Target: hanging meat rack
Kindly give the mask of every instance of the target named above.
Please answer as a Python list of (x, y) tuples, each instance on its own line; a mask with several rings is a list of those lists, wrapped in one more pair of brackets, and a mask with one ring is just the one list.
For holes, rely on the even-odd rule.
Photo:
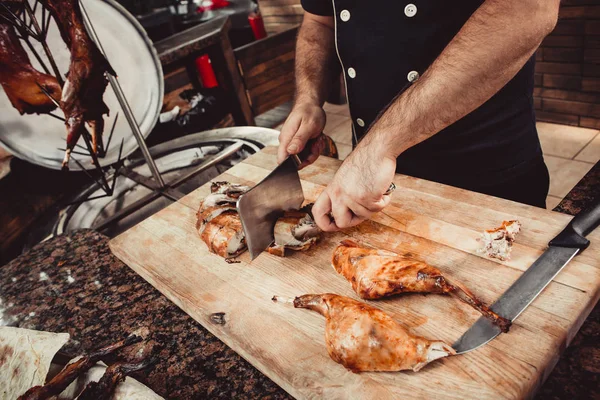
[[(201, 184), (232, 165), (263, 147), (276, 143), (277, 131), (264, 128), (242, 127), (218, 129), (180, 138), (149, 149), (129, 103), (117, 78), (106, 74), (121, 110), (106, 125), (111, 127), (105, 146), (100, 145), (97, 155), (92, 151), (91, 134), (86, 131), (82, 133), (85, 147), (78, 144), (71, 154), (71, 159), (91, 179), (91, 185), (72, 199), (68, 205), (30, 236), (30, 245), (70, 229), (93, 228), (111, 235), (116, 234), (132, 225), (131, 219), (139, 220), (149, 212), (155, 212), (169, 202), (177, 201)], [(61, 86), (65, 83), (46, 39), (52, 20), (50, 14), (38, 0), (25, 0), (7, 3), (0, 0), (0, 16), (13, 25), (21, 39), (47, 74), (54, 75)], [(100, 161), (114, 145), (112, 139), (120, 112), (124, 115), (138, 145), (142, 158), (127, 159), (122, 157), (123, 145), (121, 140), (117, 161), (103, 167)], [(83, 2), (79, 1), (85, 25), (90, 36), (106, 58), (106, 54)], [(91, 157), (93, 168), (87, 170), (77, 156)], [(134, 187), (144, 188), (127, 200), (123, 198)], [(38, 51), (31, 41), (38, 41), (44, 53)], [(112, 0), (105, 0), (110, 4), (126, 12)], [(50, 116), (65, 121), (57, 113)], [(52, 100), (58, 105), (57, 99)]]

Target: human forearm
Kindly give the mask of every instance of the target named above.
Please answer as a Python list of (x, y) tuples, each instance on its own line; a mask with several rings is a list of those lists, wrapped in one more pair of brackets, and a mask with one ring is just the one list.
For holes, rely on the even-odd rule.
[[(279, 139), (278, 161), (282, 162), (290, 155), (300, 152), (311, 137), (317, 137), (322, 131), (326, 122), (326, 115), (322, 107), (330, 91), (334, 71), (336, 71), (335, 56), (334, 27), (333, 17), (318, 16), (307, 12), (304, 16), (304, 20), (299, 33), (296, 48), (296, 87), (295, 104), (282, 128)], [(305, 162), (305, 165), (314, 162), (319, 155), (323, 144), (322, 140), (319, 145), (312, 146), (311, 154)]]
[(359, 147), (368, 146), (371, 150), (394, 158), (407, 149), (435, 134), (477, 108), (490, 98), (513, 78), (537, 48), (542, 40), (553, 28), (557, 18), (558, 0), (487, 0), (478, 9), (419, 80), (393, 101), (387, 109), (373, 125)]
[(333, 75), (336, 70), (333, 18), (321, 17), (310, 14), (306, 14), (298, 36), (296, 48), (296, 63), (295, 67), (296, 85), (296, 103), (309, 103), (322, 106), (330, 92)]

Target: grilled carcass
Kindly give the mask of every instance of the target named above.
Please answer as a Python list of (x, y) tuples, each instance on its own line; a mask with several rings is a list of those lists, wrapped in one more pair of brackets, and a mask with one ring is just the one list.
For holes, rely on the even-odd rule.
[[(418, 371), (430, 362), (456, 353), (449, 345), (441, 341), (432, 341), (411, 334), (389, 316), (379, 309), (349, 298), (333, 294), (307, 294), (294, 299), (293, 303), (295, 308), (305, 308), (318, 312), (326, 318), (325, 339), (328, 352), (331, 358), (353, 372), (376, 371), (392, 371), (409, 370)], [(278, 297), (273, 297), (276, 302)]]
[(89, 36), (84, 26), (82, 14), (79, 4), (79, 0), (39, 0), (50, 12), (57, 24), (63, 39), (71, 53), (71, 60), (65, 83), (63, 87), (60, 105), (65, 115), (67, 131), (67, 146), (63, 163), (63, 168), (67, 168), (71, 152), (82, 133), (86, 122), (92, 128), (92, 146), (95, 153), (98, 148), (104, 127), (103, 115), (108, 114), (109, 110), (103, 100), (103, 95), (108, 83), (106, 73), (117, 76), (109, 63)]
[(237, 199), (244, 193), (250, 189), (249, 187), (225, 182), (216, 182), (211, 185), (211, 193), (202, 202), (197, 213), (197, 222), (196, 227), (200, 236), (211, 252), (215, 253), (227, 259), (235, 257), (242, 253), (246, 248), (246, 244), (244, 232), (236, 207)]
[(390, 252), (376, 249), (360, 247), (357, 243), (350, 240), (345, 240), (333, 251), (332, 264), (335, 270), (346, 278), (352, 285), (353, 290), (363, 299), (377, 299), (402, 293), (429, 293), (450, 294), (473, 307), (497, 325), (505, 332), (510, 328), (511, 322), (493, 312), (470, 292), (467, 288), (456, 282), (451, 282), (436, 268), (425, 263)]
[(125, 380), (126, 376), (132, 373), (146, 368), (153, 363), (153, 360), (136, 363), (116, 363), (108, 367), (101, 379), (97, 382), (91, 381), (76, 399), (79, 400), (109, 400), (113, 398), (113, 395), (118, 384)]
[(521, 223), (516, 220), (504, 221), (500, 227), (484, 231), (484, 232), (479, 240), (484, 244), (480, 250), (480, 252), (491, 258), (496, 258), (503, 261), (505, 260), (509, 260), (512, 248), (512, 245), (515, 240), (516, 236), (521, 230)]
[(308, 205), (301, 210), (285, 212), (283, 217), (279, 218), (276, 223), (274, 230), (274, 244), (268, 248), (268, 252), (282, 257), (285, 256), (285, 249), (300, 250), (306, 250), (316, 243), (320, 239), (321, 231), (316, 224), (308, 211), (303, 210), (310, 209), (311, 205)]
[(138, 335), (131, 335), (119, 342), (106, 347), (84, 356), (70, 363), (59, 373), (56, 376), (43, 386), (34, 386), (18, 398), (18, 400), (44, 400), (60, 394), (79, 376), (88, 370), (103, 358), (123, 348), (143, 340)]
[(13, 26), (0, 17), (0, 83), (12, 104), (21, 114), (46, 113), (55, 109), (56, 107), (52, 100), (43, 91), (40, 86), (55, 99), (59, 99), (61, 95), (61, 87), (53, 76), (39, 72), (31, 64), (29, 58), (22, 46)]

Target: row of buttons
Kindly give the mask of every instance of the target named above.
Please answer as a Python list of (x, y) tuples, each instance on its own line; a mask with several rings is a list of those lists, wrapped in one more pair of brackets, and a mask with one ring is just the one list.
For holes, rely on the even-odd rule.
[[(407, 4), (405, 7), (404, 12), (406, 16), (410, 18), (414, 17), (417, 13), (417, 7), (413, 4)], [(340, 17), (343, 22), (346, 22), (350, 20), (351, 15), (349, 11), (347, 10), (342, 10), (340, 14)]]
[[(417, 12), (417, 7), (413, 4), (409, 4), (405, 6), (404, 12), (407, 17), (414, 17)], [(419, 73), (413, 70), (409, 72), (407, 76), (407, 80), (412, 83), (416, 81), (419, 77)], [(351, 13), (347, 10), (342, 10), (340, 14), (340, 19), (344, 22), (350, 21)], [(356, 76), (356, 70), (350, 66), (347, 71), (348, 76), (353, 80)], [(365, 127), (365, 122), (361, 118), (357, 118), (356, 123), (361, 127)]]
[[(414, 71), (410, 71), (407, 75), (407, 80), (412, 83), (413, 83), (419, 79), (420, 75), (418, 72), (413, 70)], [(357, 74), (355, 69), (351, 67), (347, 69), (347, 73), (348, 75), (351, 79), (355, 78)]]

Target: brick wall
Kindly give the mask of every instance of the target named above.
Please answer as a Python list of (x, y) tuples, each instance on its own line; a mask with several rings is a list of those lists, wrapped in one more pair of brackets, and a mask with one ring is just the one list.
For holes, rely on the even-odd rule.
[(534, 91), (537, 120), (600, 129), (600, 0), (562, 0), (559, 21), (555, 29), (544, 41), (536, 54), (537, 59)]

